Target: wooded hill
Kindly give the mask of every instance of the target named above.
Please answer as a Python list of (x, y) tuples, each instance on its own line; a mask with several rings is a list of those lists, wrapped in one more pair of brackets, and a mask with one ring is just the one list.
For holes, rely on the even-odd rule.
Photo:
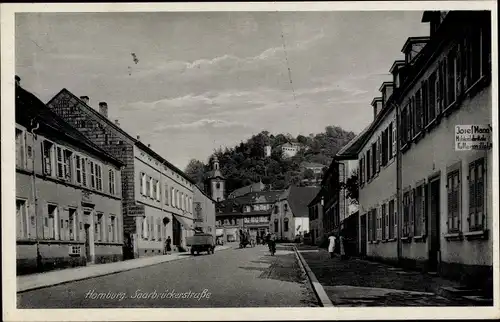
[[(324, 170), (328, 167), (334, 155), (356, 135), (352, 132), (345, 131), (339, 126), (327, 126), (324, 132), (307, 136), (299, 135), (295, 137), (289, 134), (283, 134), (273, 135), (266, 131), (260, 133), (232, 148), (218, 149), (204, 162), (192, 159), (186, 168), (185, 173), (193, 179), (202, 189), (204, 180), (211, 169), (210, 160), (214, 155), (218, 157), (221, 171), (226, 180), (226, 193), (261, 180), (272, 189), (285, 189), (289, 184), (303, 185), (302, 180), (310, 176), (299, 167), (302, 162), (312, 162), (321, 164), (325, 166)], [(280, 146), (288, 142), (296, 142), (302, 144), (303, 148), (293, 158), (283, 158)], [(272, 149), (271, 157), (265, 157), (265, 145), (270, 145)]]

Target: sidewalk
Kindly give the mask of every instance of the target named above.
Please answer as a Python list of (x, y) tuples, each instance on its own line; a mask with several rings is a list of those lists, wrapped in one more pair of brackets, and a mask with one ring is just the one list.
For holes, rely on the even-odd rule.
[[(98, 264), (60, 270), (56, 270), (48, 272), (28, 275), (17, 276), (17, 293), (51, 286), (79, 280), (87, 279), (95, 277), (102, 276), (149, 266), (190, 257), (190, 253), (173, 253), (169, 255), (154, 256), (103, 264)], [(232, 248), (231, 245), (225, 245), (221, 246), (216, 246), (215, 251), (220, 251)]]
[(334, 306), (462, 306), (475, 305), (462, 300), (442, 297), (440, 291), (441, 287), (459, 287), (460, 285), (456, 282), (418, 272), (407, 271), (385, 264), (353, 258), (346, 260), (341, 260), (338, 256), (332, 259), (326, 250), (311, 246), (303, 245), (297, 245), (297, 249), (311, 271)]

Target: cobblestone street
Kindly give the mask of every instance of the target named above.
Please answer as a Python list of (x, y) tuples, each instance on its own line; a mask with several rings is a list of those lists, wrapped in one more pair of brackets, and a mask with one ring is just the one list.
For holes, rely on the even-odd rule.
[(334, 306), (463, 306), (468, 304), (458, 300), (451, 300), (437, 295), (438, 288), (442, 286), (458, 286), (455, 282), (417, 272), (407, 272), (388, 265), (354, 258), (347, 260), (340, 260), (339, 256), (331, 260), (327, 251), (315, 247), (300, 245), (298, 249), (314, 274), (322, 285)]

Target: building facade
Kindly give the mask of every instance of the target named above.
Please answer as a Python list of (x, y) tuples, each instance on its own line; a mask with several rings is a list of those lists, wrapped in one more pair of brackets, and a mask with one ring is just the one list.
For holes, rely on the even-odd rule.
[(275, 202), (283, 191), (261, 191), (259, 192), (252, 192), (240, 197), (225, 200), (216, 205), (217, 237), (221, 239), (225, 242), (232, 242), (239, 241), (239, 229), (249, 229), (251, 233), (263, 238), (269, 230), (269, 226), (271, 211)]
[(294, 143), (286, 143), (282, 145), (280, 147), (284, 157), (286, 158), (290, 158), (296, 155), (299, 151), (302, 146), (301, 145), (301, 144), (293, 142)]
[(323, 193), (323, 188), (318, 193), (314, 198), (308, 205), (309, 211), (309, 222), (311, 237), (311, 243), (314, 245), (321, 245), (326, 237), (324, 232), (323, 221), (323, 204), (324, 200)]
[(259, 192), (265, 190), (266, 186), (260, 181), (259, 182), (237, 189), (231, 192), (228, 197), (230, 199), (242, 196), (251, 192)]
[(318, 193), (319, 189), (318, 187), (298, 187), (292, 185), (283, 192), (278, 198), (274, 204), (269, 224), (270, 232), (276, 235), (279, 240), (289, 241), (293, 241), (297, 238), (304, 236), (305, 233), (309, 233), (310, 229), (309, 220), (309, 212), (308, 205)]
[(61, 268), (123, 260), (123, 226), (121, 188), (121, 168), (123, 164), (89, 141), (80, 133), (48, 109), (38, 98), (17, 85), (16, 91), (16, 241), (17, 273), (22, 274), (38, 272)]
[(163, 253), (165, 239), (171, 237), (174, 250), (184, 251), (185, 238), (193, 234), (193, 192), (195, 184), (189, 177), (158, 154), (147, 145), (141, 142), (139, 137), (135, 138), (120, 128), (117, 121), (111, 122), (108, 117), (108, 105), (103, 102), (99, 103), (99, 111), (95, 110), (89, 106), (89, 98), (85, 96), (79, 98), (64, 88), (47, 104), (50, 108), (83, 134), (91, 141), (121, 161), (125, 164), (122, 174), (123, 221), (125, 245), (125, 255), (128, 259), (143, 256), (159, 255)]
[(212, 199), (203, 191), (197, 186), (195, 186), (194, 193), (194, 228), (202, 231), (205, 233), (212, 234), (214, 237), (214, 242), (216, 237), (216, 228), (215, 201)]
[[(492, 291), (492, 241), (489, 235), (492, 219), (492, 150), (487, 141), (492, 120), (491, 63), (491, 17), (489, 12), (435, 12), (424, 12), (422, 22), (430, 22), (430, 37), (410, 37), (403, 48), (405, 61), (396, 61), (391, 70), (393, 77), (392, 86), (382, 86), (382, 108), (369, 128), (341, 157), (356, 155), (360, 163), (360, 246), (366, 248), (367, 256), (400, 262), (404, 265), (438, 273), (487, 290)], [(460, 148), (458, 128), (473, 130), (475, 125), (482, 129), (479, 138), (484, 137), (486, 142), (464, 149)]]

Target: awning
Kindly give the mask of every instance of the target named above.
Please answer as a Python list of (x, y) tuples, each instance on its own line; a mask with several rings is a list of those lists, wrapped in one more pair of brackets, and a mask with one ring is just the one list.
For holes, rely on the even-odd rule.
[[(192, 219), (184, 217), (174, 214), (173, 214), (176, 220), (177, 219), (185, 229), (189, 229), (194, 230), (193, 223), (192, 224)], [(191, 222), (191, 223), (189, 222), (190, 220)]]

